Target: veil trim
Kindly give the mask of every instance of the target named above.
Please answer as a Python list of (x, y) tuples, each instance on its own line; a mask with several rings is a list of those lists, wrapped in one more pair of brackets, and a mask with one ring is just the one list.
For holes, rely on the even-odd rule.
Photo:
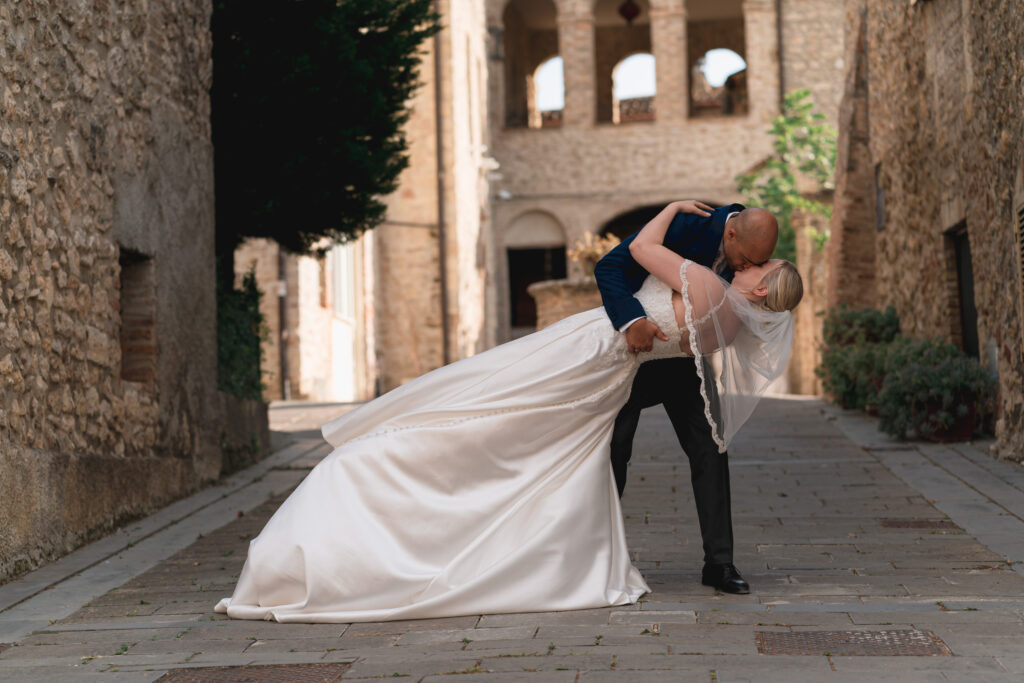
[[(690, 349), (693, 354), (696, 370), (700, 383), (699, 389), (703, 400), (705, 416), (711, 429), (712, 435), (720, 453), (726, 453), (726, 445), (720, 436), (718, 426), (712, 415), (711, 404), (707, 394), (702, 354), (692, 314), (692, 307), (689, 297), (689, 283), (685, 274), (690, 261), (685, 259), (680, 268), (681, 293), (684, 306), (684, 318), (689, 336)], [(714, 310), (722, 305), (721, 303)]]

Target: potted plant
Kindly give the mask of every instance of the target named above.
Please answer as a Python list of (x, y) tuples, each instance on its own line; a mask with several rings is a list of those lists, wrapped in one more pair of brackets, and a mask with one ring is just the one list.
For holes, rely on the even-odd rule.
[(572, 248), (567, 251), (567, 255), (570, 260), (580, 264), (585, 276), (592, 277), (597, 263), (601, 258), (620, 243), (620, 239), (614, 235), (599, 236), (588, 232), (582, 240), (577, 240)]
[(579, 264), (584, 274), (580, 277), (572, 277), (565, 279), (536, 282), (530, 285), (527, 290), (535, 299), (537, 308), (537, 328), (541, 329), (570, 315), (600, 306), (602, 302), (593, 272), (596, 264), (607, 252), (619, 244), (619, 239), (613, 235), (601, 237), (588, 232), (584, 238), (576, 241), (574, 246), (567, 251), (568, 258)]

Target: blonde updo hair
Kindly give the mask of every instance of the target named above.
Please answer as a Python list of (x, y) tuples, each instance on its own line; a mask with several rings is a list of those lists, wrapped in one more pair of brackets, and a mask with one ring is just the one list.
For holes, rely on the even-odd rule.
[(790, 311), (796, 307), (802, 299), (804, 291), (802, 279), (795, 265), (788, 261), (783, 260), (778, 266), (774, 268), (762, 278), (759, 284), (767, 287), (767, 293), (761, 303), (762, 307), (768, 310), (777, 312)]

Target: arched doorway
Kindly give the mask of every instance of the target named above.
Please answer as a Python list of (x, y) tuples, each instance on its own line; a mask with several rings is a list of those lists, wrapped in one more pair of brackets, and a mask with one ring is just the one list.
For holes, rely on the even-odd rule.
[(536, 330), (537, 316), (535, 301), (526, 289), (533, 283), (546, 280), (566, 278), (566, 239), (564, 230), (556, 218), (545, 211), (530, 211), (519, 216), (507, 228), (504, 235), (509, 281), (509, 321), (513, 338)]

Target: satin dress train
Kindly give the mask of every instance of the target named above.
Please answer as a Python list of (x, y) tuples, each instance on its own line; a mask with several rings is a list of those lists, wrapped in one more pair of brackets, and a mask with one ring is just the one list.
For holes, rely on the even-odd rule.
[(215, 608), (233, 618), (304, 622), (356, 622), (478, 614), (583, 609), (632, 603), (650, 589), (630, 562), (619, 501), (609, 461), (610, 439), (615, 416), (626, 400), (640, 361), (679, 353), (679, 333), (672, 310), (670, 288), (651, 277), (636, 296), (670, 339), (648, 354), (630, 355), (623, 336), (612, 328), (603, 308), (580, 313), (535, 333), (426, 374), (323, 426), (323, 435), (336, 449), (314, 468), (250, 544), (248, 557), (232, 597), (222, 600)]

